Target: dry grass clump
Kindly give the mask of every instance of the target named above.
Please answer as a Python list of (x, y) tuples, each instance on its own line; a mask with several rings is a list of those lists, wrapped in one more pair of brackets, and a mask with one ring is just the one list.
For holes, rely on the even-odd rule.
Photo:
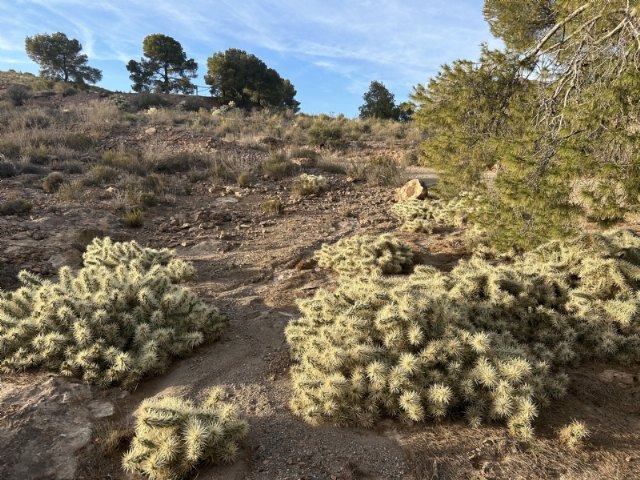
[(284, 152), (272, 152), (268, 159), (265, 160), (262, 164), (262, 170), (265, 175), (271, 179), (278, 180), (290, 176), (293, 171), (293, 165), (287, 158)]
[(23, 215), (29, 213), (33, 207), (32, 203), (25, 198), (21, 196), (17, 195), (9, 195), (6, 199), (0, 202), (0, 215)]
[(64, 183), (60, 185), (57, 191), (57, 197), (62, 201), (72, 202), (73, 201), (79, 201), (85, 198), (86, 189), (85, 180), (78, 178)]
[(376, 156), (369, 159), (365, 164), (365, 168), (364, 172), (367, 182), (379, 186), (397, 186), (400, 182), (400, 168), (397, 162), (392, 158), (384, 156)]
[(0, 156), (0, 178), (9, 178), (14, 176), (18, 174), (18, 172), (14, 163), (6, 159), (2, 156)]
[(280, 215), (284, 213), (285, 208), (283, 202), (277, 198), (267, 200), (260, 205), (261, 212), (267, 215)]
[(299, 178), (293, 183), (292, 190), (293, 195), (298, 197), (315, 195), (327, 189), (328, 187), (328, 182), (325, 177), (317, 175), (301, 174)]
[(89, 185), (103, 185), (107, 184), (112, 183), (118, 178), (119, 174), (117, 170), (111, 167), (103, 165), (96, 165), (89, 170), (87, 174), (86, 181)]
[(299, 307), (303, 315), (289, 324), (285, 332), (295, 363), (291, 371), (295, 390), (290, 404), (294, 412), (310, 422), (328, 421), (340, 424), (370, 425), (381, 417), (396, 417), (413, 423), (463, 412), (472, 426), (487, 421), (504, 421), (512, 433), (524, 439), (533, 435), (532, 423), (539, 409), (564, 393), (568, 380), (566, 369), (585, 359), (627, 362), (640, 362), (640, 294), (640, 237), (628, 232), (611, 232), (600, 235), (586, 235), (570, 242), (552, 242), (499, 266), (476, 256), (459, 264), (450, 274), (421, 266), (406, 277), (344, 277), (334, 291), (321, 290), (311, 299), (300, 301)]
[(171, 396), (166, 396), (144, 400), (136, 413), (136, 429), (131, 448), (123, 457), (123, 466), (126, 471), (143, 474), (151, 479), (162, 480), (174, 480), (184, 478), (200, 464), (209, 463), (231, 463), (236, 458), (240, 442), (247, 433), (248, 425), (238, 414), (236, 408), (231, 404), (222, 401), (223, 391), (219, 388), (212, 388), (201, 406), (189, 400)]
[(126, 211), (123, 217), (123, 221), (124, 225), (130, 228), (139, 228), (143, 226), (144, 222), (144, 214), (143, 210), (138, 208), (134, 208)]
[(316, 252), (315, 256), (319, 266), (331, 269), (345, 276), (350, 277), (357, 275), (374, 275), (406, 273), (414, 266), (414, 256), (409, 246), (391, 235), (385, 234), (378, 236), (359, 235), (340, 240), (333, 244), (323, 244), (320, 250)]
[(23, 286), (16, 291), (0, 292), (0, 370), (5, 373), (37, 368), (57, 371), (64, 375), (81, 377), (85, 382), (108, 385), (118, 382), (130, 387), (145, 375), (163, 371), (175, 356), (185, 355), (206, 339), (218, 336), (226, 323), (217, 310), (207, 305), (195, 294), (180, 284), (195, 274), (192, 265), (176, 258), (172, 251), (142, 248), (136, 242), (114, 243), (106, 238), (93, 240), (83, 255), (84, 266), (76, 274), (67, 267), (60, 269), (58, 282), (49, 281), (24, 271), (18, 275)]
[(108, 151), (103, 153), (100, 162), (103, 165), (124, 171), (129, 173), (133, 173), (139, 175), (145, 175), (147, 168), (143, 163), (138, 152), (121, 149), (120, 150)]

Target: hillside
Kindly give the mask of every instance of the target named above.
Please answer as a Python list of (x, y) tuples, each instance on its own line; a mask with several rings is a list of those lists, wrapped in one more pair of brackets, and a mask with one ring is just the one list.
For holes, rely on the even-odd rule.
[[(321, 265), (313, 254), (323, 246), (356, 235), (390, 233), (408, 245), (416, 264), (446, 274), (472, 255), (464, 220), (455, 225), (436, 225), (430, 233), (403, 230), (392, 208), (396, 203), (396, 188), (415, 177), (432, 186), (436, 172), (416, 164), (416, 153), (424, 135), (411, 123), (260, 111), (246, 112), (233, 108), (216, 108), (207, 98), (116, 94), (104, 91), (66, 93), (58, 87), (41, 96), (36, 76), (1, 74), (0, 91), (15, 83), (30, 86), (34, 95), (19, 107), (4, 99), (0, 108), (0, 289), (7, 293), (19, 287), (17, 273), (24, 269), (56, 282), (61, 266), (79, 270), (88, 245), (96, 238), (136, 242), (145, 247), (174, 249), (179, 258), (193, 263), (196, 275), (185, 284), (208, 304), (217, 307), (229, 322), (218, 341), (206, 341), (191, 353), (175, 359), (169, 368), (129, 385), (96, 386), (63, 376), (54, 368), (24, 368), (17, 372), (3, 371), (0, 382), (0, 478), (139, 478), (123, 472), (120, 460), (133, 435), (133, 413), (145, 399), (162, 393), (204, 399), (208, 387), (223, 386), (226, 400), (235, 403), (250, 426), (235, 463), (227, 466), (201, 466), (193, 476), (199, 479), (393, 479), (640, 478), (640, 386), (638, 365), (596, 359), (569, 364), (567, 393), (538, 411), (532, 439), (517, 438), (498, 420), (471, 428), (460, 412), (412, 424), (385, 417), (368, 428), (321, 422), (314, 426), (293, 414), (289, 404), (294, 393), (289, 369), (296, 363), (285, 337), (286, 326), (302, 315), (297, 302), (340, 285), (340, 275)], [(559, 442), (557, 431), (577, 418), (592, 432), (583, 447), (573, 449)], [(318, 184), (304, 184), (302, 175), (312, 175)], [(491, 262), (509, 264), (509, 259), (493, 257)]]

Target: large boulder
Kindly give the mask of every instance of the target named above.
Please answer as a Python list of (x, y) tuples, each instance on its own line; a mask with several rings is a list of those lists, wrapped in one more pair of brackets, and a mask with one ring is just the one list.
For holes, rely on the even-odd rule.
[(420, 200), (428, 198), (428, 188), (425, 182), (418, 178), (414, 178), (398, 189), (397, 190), (397, 200), (401, 202), (412, 200)]

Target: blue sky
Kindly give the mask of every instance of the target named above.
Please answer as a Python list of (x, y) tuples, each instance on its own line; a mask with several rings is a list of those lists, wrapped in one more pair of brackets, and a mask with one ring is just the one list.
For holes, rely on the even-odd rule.
[(372, 80), (381, 81), (394, 93), (398, 102), (406, 100), (414, 85), (425, 82), (437, 73), (441, 64), (460, 58), (477, 59), (480, 42), (495, 43), (482, 16), (482, 0), (157, 0), (150, 1), (129, 0), (0, 0), (0, 68), (37, 73), (38, 67), (24, 54), (24, 38), (29, 35), (61, 31), (81, 42), (92, 66), (102, 69), (104, 78), (100, 85), (111, 90), (129, 91), (131, 83), (124, 65), (128, 60), (141, 58), (143, 37), (152, 33), (164, 33), (179, 41), (189, 56), (195, 58), (199, 65), (198, 85), (205, 85), (202, 76), (206, 71), (206, 60), (212, 53), (230, 48), (240, 48), (256, 55), (294, 84), (303, 112), (356, 115), (364, 93)]

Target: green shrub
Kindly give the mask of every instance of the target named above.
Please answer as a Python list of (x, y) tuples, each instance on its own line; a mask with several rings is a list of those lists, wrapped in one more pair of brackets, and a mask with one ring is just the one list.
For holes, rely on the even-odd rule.
[(30, 212), (33, 206), (31, 202), (22, 197), (18, 196), (10, 196), (0, 203), (0, 215), (22, 215)]
[(142, 163), (139, 153), (132, 151), (119, 150), (115, 151), (107, 151), (103, 153), (100, 162), (101, 164), (135, 174), (142, 175), (146, 172), (146, 166)]
[(268, 159), (262, 163), (262, 170), (265, 175), (272, 179), (278, 180), (291, 175), (293, 170), (293, 165), (287, 159), (285, 154), (281, 152), (272, 152)]
[(13, 162), (7, 160), (2, 156), (0, 156), (0, 178), (8, 178), (17, 175), (17, 170)]
[(22, 149), (22, 154), (28, 161), (38, 165), (44, 165), (48, 164), (51, 158), (50, 152), (46, 145), (41, 144), (39, 145), (30, 145)]
[(136, 429), (131, 448), (123, 457), (123, 467), (128, 472), (144, 474), (151, 479), (162, 480), (173, 480), (185, 478), (200, 464), (209, 463), (230, 463), (235, 459), (239, 448), (239, 443), (246, 434), (248, 427), (246, 422), (239, 417), (233, 405), (222, 401), (223, 391), (217, 387), (209, 392), (208, 397), (201, 406), (195, 405), (192, 401), (170, 396), (144, 400), (136, 413)]
[(302, 174), (294, 183), (292, 187), (292, 193), (296, 196), (308, 196), (317, 194), (327, 189), (328, 183), (325, 177), (316, 175)]
[(187, 151), (183, 152), (172, 153), (168, 152), (163, 154), (151, 156), (145, 159), (155, 173), (163, 173), (170, 174), (182, 172), (187, 172), (190, 170), (198, 168), (205, 168), (208, 164), (208, 159), (203, 155)]
[(124, 225), (130, 228), (139, 228), (143, 226), (144, 222), (144, 213), (141, 209), (135, 208), (130, 210), (129, 210), (124, 214), (123, 221)]
[(93, 240), (83, 255), (84, 267), (75, 274), (68, 266), (61, 268), (57, 284), (23, 271), (19, 276), (23, 286), (14, 292), (0, 292), (0, 369), (4, 373), (36, 368), (58, 371), (64, 375), (81, 377), (86, 382), (107, 385), (119, 383), (129, 386), (136, 384), (144, 375), (163, 371), (175, 356), (185, 355), (209, 338), (218, 336), (225, 323), (217, 311), (207, 305), (195, 294), (179, 284), (195, 274), (191, 264), (175, 258), (173, 251), (142, 248), (136, 242), (114, 243), (106, 238)]
[(412, 275), (401, 277), (346, 277), (334, 291), (319, 290), (313, 298), (299, 302), (302, 317), (291, 322), (285, 332), (295, 363), (291, 370), (294, 390), (291, 406), (294, 412), (310, 422), (328, 421), (341, 424), (370, 425), (381, 417), (398, 417), (411, 423), (463, 412), (473, 426), (485, 421), (505, 421), (513, 433), (524, 438), (532, 436), (531, 424), (540, 408), (564, 393), (568, 380), (566, 369), (584, 359), (629, 362), (640, 362), (640, 294), (640, 237), (628, 232), (612, 232), (601, 235), (583, 236), (571, 242), (551, 242), (504, 265), (491, 264), (477, 256), (462, 262), (448, 274), (429, 267), (418, 266)]
[(65, 135), (62, 140), (62, 144), (68, 148), (76, 151), (83, 152), (91, 149), (95, 144), (95, 140), (89, 135), (79, 132), (72, 132)]
[(283, 202), (279, 199), (275, 198), (276, 199), (271, 199), (264, 202), (260, 205), (260, 210), (261, 208), (262, 213), (269, 215), (280, 215), (284, 213), (284, 206)]
[(249, 172), (242, 172), (238, 175), (237, 179), (237, 183), (239, 187), (245, 188), (249, 187), (253, 184), (254, 180), (253, 175)]
[(320, 120), (316, 120), (311, 126), (308, 131), (309, 141), (311, 144), (335, 149), (344, 147), (346, 142), (343, 137), (343, 131), (340, 124), (332, 122)]
[(31, 92), (25, 86), (15, 85), (8, 88), (5, 93), (5, 97), (15, 106), (22, 106), (25, 102), (31, 98)]
[(407, 272), (414, 266), (414, 256), (408, 245), (388, 234), (378, 236), (358, 235), (343, 239), (333, 244), (323, 244), (320, 250), (316, 252), (315, 256), (319, 266), (331, 269), (345, 276), (364, 275), (398, 274)]
[(89, 170), (87, 178), (87, 183), (94, 185), (103, 185), (114, 182), (118, 177), (118, 172), (113, 168), (107, 166), (101, 165), (96, 165)]
[(43, 180), (42, 185), (43, 190), (47, 193), (56, 193), (65, 181), (64, 177), (61, 173), (57, 172), (52, 172)]
[(190, 96), (181, 102), (177, 105), (185, 111), (192, 112), (197, 112), (201, 109), (208, 109), (209, 106), (205, 98), (194, 96)]
[(6, 140), (0, 139), (0, 154), (8, 160), (16, 159), (20, 156), (21, 150), (20, 146), (16, 144)]

